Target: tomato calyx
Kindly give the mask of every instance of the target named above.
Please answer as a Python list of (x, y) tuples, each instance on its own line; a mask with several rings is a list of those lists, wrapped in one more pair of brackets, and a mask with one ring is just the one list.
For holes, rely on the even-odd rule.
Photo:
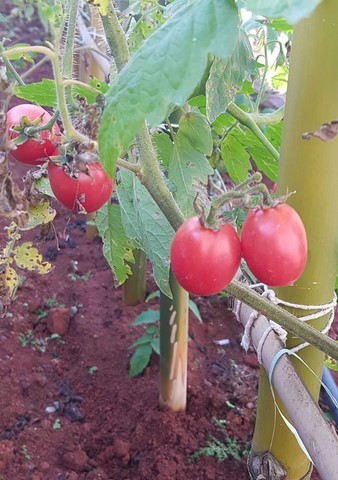
[(41, 142), (41, 137), (37, 134), (44, 130), (50, 131), (50, 139), (53, 135), (53, 130), (52, 132), (53, 125), (43, 124), (43, 118), (45, 114), (44, 112), (34, 120), (30, 121), (28, 117), (24, 115), (20, 119), (20, 124), (11, 126), (10, 131), (11, 132), (18, 134), (12, 141), (16, 146), (21, 145), (30, 139), (36, 141)]

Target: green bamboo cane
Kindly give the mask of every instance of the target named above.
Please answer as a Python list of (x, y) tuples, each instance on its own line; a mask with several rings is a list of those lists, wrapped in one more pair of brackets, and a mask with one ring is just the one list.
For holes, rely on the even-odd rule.
[(173, 300), (161, 293), (160, 300), (160, 402), (160, 406), (164, 408), (168, 408), (173, 411), (184, 411), (186, 407), (187, 377), (187, 360), (188, 338), (188, 293), (180, 286), (171, 272), (170, 277), (170, 285), (173, 296)]
[[(281, 150), (280, 169), (278, 180), (278, 194), (295, 191), (288, 201), (300, 214), (304, 222), (308, 237), (309, 252), (306, 270), (295, 286), (277, 289), (276, 293), (279, 298), (295, 304), (304, 305), (320, 305), (328, 303), (332, 300), (336, 275), (338, 226), (337, 210), (338, 200), (338, 163), (337, 159), (338, 143), (337, 138), (327, 143), (315, 138), (308, 140), (303, 139), (303, 133), (317, 130), (324, 123), (337, 119), (338, 89), (338, 64), (336, 60), (336, 47), (338, 43), (338, 9), (335, 0), (324, 0), (317, 8), (309, 19), (304, 20), (295, 26)], [(270, 450), (275, 459), (287, 470), (287, 480), (309, 479), (311, 475), (310, 462), (301, 450), (295, 438), (279, 415), (274, 422), (275, 410), (270, 391), (270, 387), (265, 373), (261, 371), (256, 424), (253, 442), (253, 452), (262, 452)], [(299, 360), (294, 360), (300, 375), (314, 398), (318, 400), (323, 362), (323, 353), (312, 347), (305, 347), (299, 354), (306, 364), (316, 373), (318, 379)], [(310, 323), (317, 329), (322, 329), (328, 321), (328, 315)], [(291, 336), (287, 345), (290, 349), (299, 343), (299, 339)], [(292, 312), (298, 316), (305, 312), (293, 308)]]

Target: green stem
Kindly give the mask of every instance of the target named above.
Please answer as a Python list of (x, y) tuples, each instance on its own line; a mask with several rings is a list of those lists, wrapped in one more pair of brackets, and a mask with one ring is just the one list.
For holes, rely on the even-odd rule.
[[(18, 73), (11, 63), (9, 59), (5, 57), (3, 57), (3, 61), (7, 69), (7, 70), (11, 72), (18, 85), (23, 86), (25, 86), (25, 83), (22, 78)], [(5, 51), (5, 50), (1, 42), (0, 43), (0, 54)]]
[(139, 164), (134, 164), (123, 159), (119, 158), (116, 163), (117, 163), (118, 166), (126, 169), (138, 175), (140, 174), (141, 168)]
[(338, 343), (302, 321), (290, 313), (279, 306), (272, 303), (254, 291), (236, 280), (233, 280), (225, 290), (226, 292), (277, 323), (297, 337), (301, 338), (310, 344), (315, 346), (320, 350), (338, 361)]
[(102, 23), (105, 31), (106, 39), (115, 62), (118, 72), (122, 69), (127, 62), (129, 58), (129, 53), (125, 35), (123, 29), (120, 24), (117, 16), (116, 11), (111, 1), (109, 1), (108, 8), (108, 14), (105, 16), (101, 16)]
[(39, 126), (33, 127), (34, 126), (28, 127), (26, 127), (24, 131), (26, 135), (31, 136), (32, 136), (37, 133), (46, 130), (51, 130), (57, 119), (60, 113), (58, 109), (56, 109), (53, 115), (47, 123)]
[(153, 198), (170, 223), (174, 230), (178, 229), (185, 219), (184, 215), (180, 210), (165, 182), (162, 174), (160, 170), (155, 151), (146, 125), (144, 124), (137, 136), (137, 140), (140, 156), (140, 167), (141, 165), (140, 177), (141, 181)]
[(45, 56), (40, 61), (35, 64), (30, 68), (26, 71), (21, 74), (21, 77), (23, 80), (30, 77), (31, 74), (39, 68), (45, 63), (49, 60), (49, 58)]
[(256, 109), (257, 113), (259, 110), (259, 106), (261, 102), (262, 97), (265, 85), (265, 81), (268, 70), (268, 55), (267, 44), (265, 40), (264, 43), (264, 68), (260, 86), (256, 101)]
[(261, 142), (275, 159), (279, 162), (279, 153), (270, 142), (261, 130), (253, 119), (250, 114), (247, 113), (242, 110), (236, 105), (231, 102), (227, 109), (227, 112), (243, 125), (247, 127)]
[(285, 106), (284, 104), (283, 106), (273, 112), (264, 114), (251, 113), (249, 114), (251, 118), (256, 124), (257, 126), (274, 125), (278, 123), (284, 118)]
[(68, 0), (66, 4), (67, 6), (67, 18), (65, 26), (65, 40), (64, 45), (62, 51), (62, 74), (63, 78), (70, 79), (72, 78), (73, 56), (73, 49), (78, 9), (78, 0)]
[(95, 88), (88, 84), (78, 80), (74, 80), (73, 79), (69, 80), (63, 80), (63, 83), (65, 87), (73, 85), (82, 87), (93, 93), (97, 95), (101, 94), (101, 92)]

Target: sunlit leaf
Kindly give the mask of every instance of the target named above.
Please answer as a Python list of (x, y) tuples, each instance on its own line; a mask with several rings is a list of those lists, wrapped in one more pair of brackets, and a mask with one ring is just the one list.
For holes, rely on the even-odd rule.
[(43, 201), (38, 204), (29, 207), (28, 214), (28, 223), (19, 229), (23, 230), (28, 230), (34, 228), (39, 225), (44, 225), (52, 222), (55, 217), (56, 212), (50, 205), (48, 201)]
[(107, 104), (102, 117), (99, 135), (99, 148), (101, 160), (108, 173), (113, 174), (116, 160), (121, 150), (126, 148), (142, 125), (145, 119), (152, 125), (160, 123), (167, 113), (170, 105), (182, 105), (197, 85), (206, 67), (209, 52), (221, 58), (231, 55), (238, 32), (238, 12), (233, 0), (196, 0), (187, 2), (163, 25), (154, 32), (141, 46), (132, 57), (110, 88), (106, 95)]
[(242, 29), (239, 34), (235, 48), (230, 58), (224, 59), (215, 59), (211, 67), (209, 78), (206, 85), (207, 107), (207, 117), (212, 123), (220, 114), (225, 112), (230, 102), (234, 100), (236, 94), (242, 87), (244, 81), (253, 80), (257, 77), (258, 73), (257, 65), (252, 50), (252, 48), (246, 33)]
[(242, 0), (238, 3), (243, 7), (255, 14), (275, 18), (284, 17), (290, 24), (294, 24), (302, 19), (309, 16), (316, 7), (316, 6), (320, 4), (321, 0)]
[(25, 242), (15, 248), (13, 253), (14, 255), (14, 259), (18, 267), (29, 270), (30, 271), (34, 271), (40, 274), (46, 274), (50, 272), (53, 266), (48, 262), (44, 262), (42, 256), (38, 250), (33, 246), (32, 242)]

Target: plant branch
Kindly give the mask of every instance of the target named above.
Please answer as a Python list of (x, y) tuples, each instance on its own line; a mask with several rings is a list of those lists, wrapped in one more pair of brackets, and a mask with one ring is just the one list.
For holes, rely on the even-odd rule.
[(283, 106), (271, 113), (262, 114), (252, 113), (249, 114), (251, 118), (256, 124), (258, 126), (269, 125), (273, 125), (278, 123), (283, 119), (285, 110), (285, 105), (283, 105)]
[(227, 109), (227, 112), (243, 125), (247, 127), (261, 142), (275, 159), (279, 162), (279, 153), (271, 143), (260, 129), (250, 114), (247, 113), (242, 110), (236, 105), (234, 103), (230, 103)]
[(274, 321), (293, 334), (309, 343), (336, 360), (338, 360), (338, 343), (320, 332), (279, 306), (273, 304), (268, 300), (264, 298), (256, 292), (234, 279), (225, 289), (227, 293), (233, 296), (270, 319)]
[(139, 164), (134, 164), (127, 161), (123, 159), (119, 158), (116, 163), (118, 166), (128, 170), (131, 171), (137, 175), (140, 173), (141, 168)]
[(124, 31), (120, 24), (117, 16), (116, 11), (111, 1), (109, 1), (108, 6), (108, 14), (105, 16), (101, 15), (102, 22), (105, 32), (107, 42), (112, 55), (115, 61), (116, 67), (119, 72), (127, 62), (129, 58), (129, 52)]
[[(14, 67), (11, 63), (9, 59), (5, 57), (3, 57), (3, 61), (6, 67), (12, 74), (17, 83), (21, 86), (25, 86), (25, 83), (22, 78), (18, 73)], [(5, 51), (5, 50), (1, 42), (0, 43), (0, 54)]]
[(262, 97), (264, 89), (266, 76), (268, 71), (268, 54), (267, 45), (265, 41), (264, 42), (264, 68), (261, 82), (258, 94), (257, 93), (256, 106), (256, 111), (258, 112)]
[(72, 80), (72, 79), (70, 80), (63, 80), (64, 87), (65, 86), (74, 85), (79, 86), (86, 89), (91, 92), (97, 95), (101, 94), (101, 92), (95, 88), (81, 81), (77, 80)]

